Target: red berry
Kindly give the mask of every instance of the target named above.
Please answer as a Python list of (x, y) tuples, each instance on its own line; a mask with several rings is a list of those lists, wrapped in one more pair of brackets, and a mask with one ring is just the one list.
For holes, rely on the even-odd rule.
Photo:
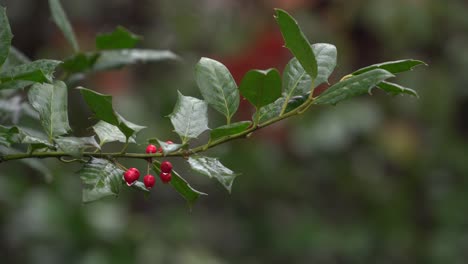
[(160, 174), (160, 178), (163, 183), (168, 183), (170, 182), (172, 177), (171, 173), (167, 173), (161, 172)]
[(152, 175), (149, 174), (145, 176), (144, 177), (143, 181), (147, 189), (151, 189), (155, 184), (155, 177)]
[(161, 146), (158, 150), (159, 153), (163, 153), (163, 148)]
[(157, 151), (157, 147), (155, 145), (149, 144), (146, 149), (146, 153), (149, 154), (156, 153)]
[(169, 140), (165, 142), (167, 143), (165, 144), (173, 144), (173, 142)]
[(161, 164), (161, 171), (165, 173), (169, 173), (171, 172), (173, 167), (171, 163), (172, 162), (167, 161), (163, 161)]
[(135, 168), (130, 168), (125, 172), (123, 176), (125, 181), (126, 181), (127, 185), (130, 186), (136, 181), (137, 181), (140, 176), (140, 172)]

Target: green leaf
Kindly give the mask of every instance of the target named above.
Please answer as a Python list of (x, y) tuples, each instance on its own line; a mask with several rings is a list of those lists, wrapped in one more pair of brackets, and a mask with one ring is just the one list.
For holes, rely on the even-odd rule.
[(260, 70), (252, 70), (247, 73), (242, 80), (239, 89), (243, 96), (252, 104), (258, 109), (263, 106), (267, 105), (273, 102), (281, 96), (281, 78), (278, 71), (275, 69), (269, 69), (264, 71)]
[(170, 51), (164, 50), (157, 50), (135, 49), (125, 49), (121, 50), (113, 50), (101, 51), (99, 57), (96, 62), (94, 66), (94, 71), (100, 71), (120, 68), (127, 65), (135, 64), (141, 62), (150, 62), (166, 60), (177, 60), (179, 57)]
[[(100, 143), (100, 145), (107, 143), (116, 141), (124, 143), (126, 142), (126, 136), (120, 131), (118, 127), (110, 124), (104, 121), (99, 121), (98, 123), (93, 126), (93, 128), (99, 139)], [(136, 143), (135, 138), (135, 136), (133, 136), (129, 138), (129, 142), (132, 143)]]
[(122, 26), (118, 26), (113, 32), (109, 33), (99, 34), (96, 38), (96, 47), (98, 50), (121, 49), (126, 49), (133, 48), (141, 39), (141, 37), (132, 33)]
[(297, 21), (292, 17), (285, 11), (280, 9), (275, 9), (276, 13), (275, 17), (282, 33), (283, 37), (285, 41), (285, 45), (293, 54), (298, 60), (307, 73), (314, 79), (317, 77), (317, 61), (315, 57), (314, 53), (310, 44), (306, 37), (298, 25)]
[(252, 122), (250, 121), (240, 121), (242, 122), (238, 122), (227, 125), (221, 126), (210, 131), (210, 140), (213, 141), (217, 140), (217, 139), (237, 134), (242, 132), (246, 130), (251, 126)]
[(317, 60), (318, 70), (317, 77), (312, 85), (312, 79), (309, 74), (307, 74), (302, 66), (296, 58), (292, 58), (285, 68), (283, 75), (283, 88), (284, 86), (283, 96), (287, 99), (284, 101), (288, 101), (295, 96), (301, 96), (313, 91), (314, 88), (325, 82), (327, 82), (336, 65), (337, 55), (337, 51), (334, 45), (324, 43), (320, 43), (311, 45)]
[(354, 75), (359, 75), (366, 72), (376, 69), (383, 69), (391, 73), (398, 73), (411, 70), (415, 67), (419, 65), (428, 65), (422, 61), (418, 60), (408, 59), (407, 60), (403, 60), (391, 61), (372, 65), (362, 68), (351, 74)]
[(10, 147), (11, 145), (12, 144), (17, 142), (16, 137), (18, 135), (19, 131), (17, 127), (7, 127), (0, 125), (0, 145), (7, 146), (5, 147)]
[(163, 151), (164, 156), (165, 155), (169, 155), (167, 154), (174, 152), (178, 150), (185, 145), (183, 144), (177, 144), (175, 143), (169, 144), (164, 141), (157, 139), (158, 144), (159, 144)]
[[(207, 194), (196, 190), (188, 184), (189, 183), (174, 170), (172, 170), (172, 178), (170, 182), (171, 186), (186, 200), (190, 207), (194, 206), (193, 205), (200, 196), (201, 195), (207, 195)], [(155, 164), (153, 162), (153, 169), (156, 173), (160, 173), (160, 168)]]
[(68, 133), (71, 129), (69, 125), (67, 101), (68, 101), (66, 84), (60, 81), (57, 81), (53, 84), (34, 84), (29, 91), (28, 96), (29, 101), (35, 110), (38, 111), (43, 128), (50, 139)]
[(285, 99), (284, 97), (280, 97), (274, 102), (262, 107), (255, 112), (253, 116), (253, 120), (258, 120), (258, 123), (261, 124), (271, 119), (278, 117), (281, 112)]
[(49, 5), (53, 20), (62, 32), (67, 40), (71, 45), (74, 51), (76, 52), (79, 50), (79, 46), (76, 39), (75, 34), (69, 21), (61, 5), (59, 0), (49, 0)]
[(417, 93), (417, 92), (412, 89), (404, 87), (400, 85), (394, 83), (383, 81), (377, 85), (378, 87), (379, 88), (385, 91), (394, 95), (400, 94), (402, 93), (411, 95), (417, 97), (419, 97)]
[(330, 87), (317, 97), (313, 100), (315, 104), (335, 104), (346, 99), (369, 92), (369, 94), (371, 89), (384, 80), (395, 76), (389, 72), (385, 70), (379, 69), (375, 69), (356, 76), (353, 76), (345, 80), (339, 82)]
[(183, 144), (187, 143), (189, 139), (196, 138), (202, 133), (206, 130), (209, 130), (208, 126), (207, 105), (205, 101), (189, 96), (185, 96), (178, 92), (178, 100), (175, 106), (173, 112), (169, 116), (177, 134), (181, 137), (182, 143)]
[(53, 60), (38, 60), (33, 62), (29, 63), (22, 64), (17, 66), (5, 68), (0, 71), (0, 89), (24, 88), (25, 86), (30, 85), (36, 82), (41, 83), (47, 82), (50, 83), (53, 81), (53, 74), (56, 67), (62, 62)]
[(84, 150), (88, 148), (93, 148), (100, 149), (100, 147), (93, 136), (89, 137), (59, 137), (53, 140), (57, 143), (57, 144), (60, 150), (72, 156), (77, 157), (81, 156)]
[(317, 76), (314, 81), (314, 87), (316, 87), (323, 83), (328, 83), (328, 79), (333, 72), (336, 66), (337, 60), (337, 50), (335, 46), (331, 44), (325, 43), (318, 43), (311, 46), (313, 50), (317, 61)]
[(240, 174), (237, 174), (232, 171), (219, 162), (219, 160), (215, 158), (200, 156), (192, 156), (187, 160), (193, 170), (203, 175), (213, 178), (217, 179), (230, 193), (232, 188), (233, 180)]
[(13, 37), (7, 15), (6, 14), (6, 10), (4, 7), (0, 7), (0, 66), (3, 65), (7, 58), (9, 54), (11, 43)]
[(119, 128), (120, 131), (125, 135), (126, 139), (128, 139), (133, 136), (145, 127), (134, 124), (126, 120), (115, 111), (114, 110), (112, 104), (112, 96), (102, 94), (82, 87), (76, 88), (79, 89), (86, 102), (91, 109), (97, 119), (104, 121)]
[(82, 201), (85, 203), (91, 202), (110, 196), (117, 196), (120, 190), (121, 182), (123, 171), (107, 160), (92, 158), (88, 163), (87, 162), (78, 173), (84, 185), (82, 193)]
[(237, 110), (239, 105), (239, 92), (236, 84), (229, 70), (221, 63), (212, 59), (202, 57), (195, 67), (195, 75), (198, 86), (205, 101), (216, 110), (226, 116), (228, 123)]
[(150, 192), (150, 190), (146, 188), (146, 187), (143, 182), (139, 181), (135, 181), (131, 186), (131, 188), (148, 193)]
[(78, 53), (74, 55), (73, 55), (65, 60), (62, 66), (64, 70), (65, 70), (69, 73), (77, 73), (86, 72), (92, 70), (96, 62), (99, 57), (99, 53)]

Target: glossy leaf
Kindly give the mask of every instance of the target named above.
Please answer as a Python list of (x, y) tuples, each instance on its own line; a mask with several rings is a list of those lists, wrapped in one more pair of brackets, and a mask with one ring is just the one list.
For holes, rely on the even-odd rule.
[(318, 72), (312, 87), (312, 79), (309, 74), (307, 74), (302, 66), (296, 58), (292, 58), (287, 65), (283, 73), (283, 85), (284, 89), (283, 94), (287, 101), (294, 96), (301, 96), (309, 92), (322, 83), (327, 82), (336, 65), (337, 57), (337, 51), (334, 45), (324, 43), (312, 44), (313, 51), (317, 60)]
[(331, 44), (325, 43), (318, 43), (311, 45), (316, 58), (317, 62), (317, 76), (314, 81), (314, 87), (316, 87), (323, 83), (328, 83), (328, 79), (333, 72), (336, 66), (337, 60), (337, 50), (335, 46)]
[(164, 156), (170, 153), (174, 152), (178, 150), (184, 146), (184, 144), (177, 144), (175, 143), (169, 144), (164, 141), (162, 141), (158, 139), (157, 141), (161, 148), (162, 148)]
[(120, 131), (124, 134), (127, 139), (133, 136), (145, 127), (134, 124), (126, 120), (116, 112), (114, 110), (112, 104), (112, 96), (102, 94), (82, 87), (76, 88), (79, 89), (86, 102), (91, 109), (97, 119), (104, 121), (110, 124), (118, 127)]
[(207, 105), (205, 101), (189, 96), (185, 96), (178, 92), (178, 99), (173, 111), (169, 116), (177, 134), (179, 135), (181, 139), (183, 144), (187, 143), (189, 139), (196, 138), (205, 131), (209, 129), (208, 126)]
[(64, 70), (65, 70), (69, 73), (77, 73), (86, 72), (92, 70), (96, 62), (99, 57), (99, 53), (78, 53), (70, 57), (65, 60), (62, 66)]
[(29, 101), (33, 107), (39, 114), (42, 125), (49, 139), (68, 133), (71, 129), (69, 125), (68, 114), (68, 105), (67, 88), (64, 82), (58, 81), (53, 84), (36, 84), (31, 87), (28, 94)]
[(273, 118), (275, 118), (279, 116), (281, 112), (282, 107), (285, 101), (285, 97), (280, 97), (274, 102), (262, 107), (256, 111), (253, 116), (253, 120), (258, 120), (259, 124), (263, 123)]
[(365, 67), (354, 72), (352, 75), (359, 75), (366, 72), (376, 69), (383, 69), (391, 73), (398, 73), (411, 70), (415, 67), (419, 65), (426, 65), (423, 61), (410, 59), (406, 59), (408, 60), (403, 60), (391, 61), (372, 65)]
[[(126, 141), (126, 136), (120, 131), (118, 127), (110, 124), (104, 121), (100, 121), (92, 127), (98, 137), (100, 142), (100, 146), (106, 143), (118, 141), (119, 142), (125, 143)], [(135, 136), (133, 136), (129, 138), (129, 142), (131, 143), (135, 143)]]
[(11, 43), (13, 37), (7, 15), (6, 14), (6, 10), (4, 7), (0, 7), (0, 66), (3, 65), (7, 58), (9, 54)]
[(215, 158), (199, 156), (192, 156), (187, 160), (193, 170), (203, 175), (213, 178), (217, 179), (229, 192), (231, 192), (232, 186), (234, 179), (240, 174), (237, 174), (232, 171), (219, 162), (219, 160)]
[(252, 70), (247, 73), (242, 80), (241, 84), (239, 88), (242, 95), (252, 104), (258, 109), (263, 106), (267, 105), (273, 102), (281, 96), (281, 78), (278, 71), (275, 69), (269, 69), (264, 71), (260, 70)]
[(85, 203), (92, 202), (110, 196), (117, 196), (120, 190), (121, 182), (123, 171), (107, 160), (92, 158), (88, 163), (87, 162), (78, 173), (84, 185), (82, 193), (82, 201)]
[(100, 147), (93, 136), (89, 137), (59, 137), (53, 140), (57, 143), (57, 144), (60, 150), (72, 156), (78, 157), (81, 156), (83, 151), (88, 148), (93, 148), (100, 149)]
[(98, 71), (120, 68), (127, 65), (135, 64), (141, 62), (150, 62), (166, 60), (175, 60), (179, 57), (170, 51), (164, 50), (157, 50), (135, 49), (124, 49), (122, 50), (111, 50), (101, 51), (100, 55), (95, 64), (93, 70)]
[(29, 63), (22, 64), (14, 67), (10, 67), (0, 70), (0, 89), (16, 89), (23, 88), (36, 82), (41, 83), (47, 82), (49, 83), (53, 81), (53, 74), (56, 67), (62, 62), (53, 60), (39, 60)]
[(62, 32), (67, 40), (71, 45), (74, 51), (76, 52), (79, 50), (79, 46), (75, 36), (75, 34), (69, 21), (66, 14), (63, 9), (62, 4), (61, 6), (60, 0), (49, 0), (49, 5), (53, 20)]
[(122, 26), (118, 26), (113, 32), (100, 34), (96, 38), (96, 47), (98, 50), (121, 49), (126, 49), (133, 48), (141, 39), (141, 37), (132, 33)]
[(134, 190), (142, 191), (146, 193), (148, 193), (151, 191), (147, 189), (143, 182), (139, 181), (134, 182), (131, 186), (131, 188), (136, 189)]
[(368, 72), (355, 76), (353, 76), (345, 80), (339, 82), (327, 89), (314, 100), (314, 104), (331, 104), (333, 105), (339, 102), (358, 95), (364, 94), (370, 92), (371, 89), (384, 80), (395, 76), (389, 72), (385, 70), (379, 69), (375, 69)]
[[(190, 207), (192, 207), (195, 202), (197, 201), (201, 194), (202, 195), (207, 195), (207, 194), (196, 190), (188, 184), (189, 183), (174, 170), (172, 172), (172, 178), (170, 182), (171, 186), (186, 200)], [(153, 164), (153, 170), (157, 173), (161, 172), (160, 171), (159, 167), (155, 164)]]
[(233, 124), (221, 126), (210, 131), (210, 141), (214, 141), (221, 138), (237, 134), (242, 132), (246, 130), (251, 126), (252, 122), (250, 121), (240, 121), (242, 122), (231, 123)]
[(379, 88), (387, 92), (395, 95), (400, 94), (408, 94), (417, 97), (419, 97), (417, 93), (417, 92), (412, 89), (401, 86), (401, 85), (389, 82), (383, 81), (377, 85), (378, 87)]
[(307, 73), (314, 79), (317, 77), (317, 61), (315, 57), (314, 53), (310, 44), (306, 37), (298, 25), (297, 21), (292, 17), (285, 11), (280, 9), (275, 9), (276, 13), (275, 17), (280, 27), (281, 32), (285, 41), (285, 45), (293, 54), (298, 60)]
[(202, 57), (195, 67), (195, 78), (202, 95), (206, 102), (216, 110), (226, 116), (227, 120), (230, 120), (237, 110), (239, 105), (239, 92), (236, 84), (229, 70), (221, 63), (212, 59)]

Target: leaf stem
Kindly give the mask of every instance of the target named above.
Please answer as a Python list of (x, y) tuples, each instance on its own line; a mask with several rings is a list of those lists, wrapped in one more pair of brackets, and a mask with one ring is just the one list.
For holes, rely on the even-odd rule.
[[(210, 141), (203, 145), (188, 150), (183, 149), (164, 155), (160, 153), (147, 154), (143, 153), (125, 153), (126, 148), (128, 145), (128, 141), (124, 146), (123, 150), (120, 152), (101, 152), (97, 153), (93, 152), (83, 152), (81, 157), (88, 157), (101, 158), (110, 160), (114, 160), (117, 158), (144, 159), (148, 160), (148, 158), (160, 158), (164, 156), (181, 157), (186, 157), (196, 153), (203, 152), (216, 146), (235, 139), (244, 138), (255, 131), (292, 116), (304, 113), (312, 104), (313, 100), (308, 99), (305, 103), (295, 109), (280, 116), (271, 119), (263, 123), (256, 123), (251, 128), (236, 134), (227, 136), (214, 141)], [(0, 162), (31, 158), (49, 158), (56, 157), (54, 158), (70, 157), (70, 155), (64, 152), (41, 152), (23, 153), (0, 155)]]

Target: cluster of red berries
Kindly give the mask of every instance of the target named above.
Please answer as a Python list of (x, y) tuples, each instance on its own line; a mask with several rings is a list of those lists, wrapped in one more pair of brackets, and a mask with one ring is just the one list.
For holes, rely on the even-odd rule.
[[(160, 178), (163, 183), (170, 183), (172, 176), (171, 172), (173, 167), (170, 161), (163, 161), (160, 166), (161, 173), (159, 174)], [(134, 168), (130, 168), (124, 172), (123, 177), (128, 186), (130, 186), (136, 182), (140, 178), (140, 173), (138, 169)], [(146, 188), (151, 189), (155, 184), (155, 178), (152, 174), (148, 174), (144, 176), (143, 181)], [(147, 146), (146, 151), (147, 154), (151, 154), (159, 152), (162, 152), (162, 148), (158, 148), (154, 145), (151, 144)], [(172, 144), (172, 141), (167, 141), (166, 144)], [(151, 158), (147, 161), (151, 163)]]

